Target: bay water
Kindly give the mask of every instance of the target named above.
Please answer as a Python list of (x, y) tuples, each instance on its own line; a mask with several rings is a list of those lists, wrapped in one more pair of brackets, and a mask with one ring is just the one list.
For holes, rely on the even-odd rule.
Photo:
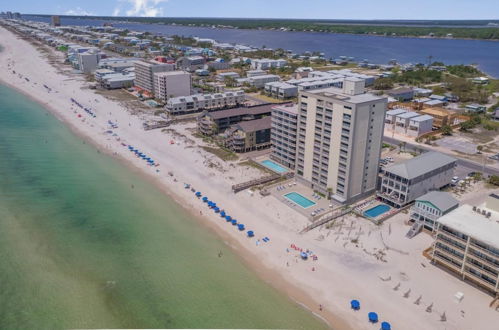
[(261, 280), (237, 258), (217, 236), (200, 224), (171, 199), (141, 177), (115, 159), (99, 152), (92, 144), (86, 143), (38, 104), (9, 88), (0, 85), (0, 329), (117, 328), (281, 328), (314, 329), (326, 328), (323, 323)]

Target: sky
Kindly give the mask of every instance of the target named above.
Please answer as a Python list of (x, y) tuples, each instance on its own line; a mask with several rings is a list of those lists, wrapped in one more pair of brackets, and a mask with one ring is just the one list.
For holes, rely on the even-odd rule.
[(8, 11), (37, 14), (95, 15), (100, 16), (135, 16), (168, 17), (236, 17), (269, 18), (346, 19), (475, 19), (499, 19), (499, 0), (420, 0), (416, 1), (400, 0), (359, 0), (353, 1), (341, 0), (193, 0), (42, 0), (0, 0), (0, 11)]

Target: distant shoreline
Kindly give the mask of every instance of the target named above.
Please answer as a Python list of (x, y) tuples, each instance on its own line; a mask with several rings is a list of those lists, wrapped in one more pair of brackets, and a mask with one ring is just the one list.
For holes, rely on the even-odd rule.
[[(288, 32), (309, 32), (376, 36), (389, 37), (399, 37), (439, 39), (482, 40), (499, 41), (499, 24), (499, 20), (427, 20), (423, 21), (417, 20), (335, 20), (313, 19), (275, 19), (209, 18), (133, 17), (87, 16), (77, 16), (61, 15), (61, 17), (116, 21), (123, 23), (132, 23), (155, 24), (191, 27), (197, 27), (225, 29), (280, 31), (283, 27)], [(49, 15), (34, 15), (29, 16), (49, 17)], [(434, 22), (438, 24), (423, 24), (426, 22)], [(449, 38), (446, 34), (454, 35)], [(429, 36), (432, 32), (436, 36)], [(489, 37), (492, 30), (493, 36)], [(498, 24), (491, 26), (487, 24)]]

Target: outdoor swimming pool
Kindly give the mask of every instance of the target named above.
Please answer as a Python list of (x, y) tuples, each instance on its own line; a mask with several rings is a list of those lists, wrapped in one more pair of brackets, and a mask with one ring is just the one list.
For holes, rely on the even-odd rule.
[(288, 171), (287, 169), (274, 162), (270, 160), (265, 160), (261, 162), (262, 165), (278, 173), (284, 173)]
[(305, 209), (310, 207), (316, 204), (316, 203), (312, 201), (298, 193), (294, 192), (290, 192), (292, 193), (285, 194), (284, 197), (299, 205), (300, 206)]
[(384, 213), (388, 212), (390, 209), (390, 207), (389, 206), (384, 204), (380, 204), (364, 212), (364, 216), (371, 218), (375, 218), (379, 216)]

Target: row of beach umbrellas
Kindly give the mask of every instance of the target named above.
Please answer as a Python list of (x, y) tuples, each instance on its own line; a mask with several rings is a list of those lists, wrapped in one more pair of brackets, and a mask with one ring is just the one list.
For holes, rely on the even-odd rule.
[[(369, 312), (368, 314), (368, 318), (369, 322), (373, 323), (377, 323), (379, 319), (377, 313), (373, 312)], [(360, 310), (360, 302), (357, 300), (353, 300), (349, 303), (351, 304), (351, 308), (356, 311), (359, 310)], [(381, 322), (381, 330), (391, 330), (391, 326), (390, 323), (386, 322)]]
[(86, 112), (94, 118), (96, 118), (96, 116), (94, 112), (89, 108), (87, 108), (82, 105), (77, 101), (73, 98), (71, 98), (71, 101)]
[[(194, 193), (196, 197), (201, 199), (204, 203), (206, 203), (208, 207), (214, 211), (215, 213), (219, 214), (222, 219), (236, 227), (239, 231), (245, 231), (246, 229), (244, 224), (240, 223), (234, 218), (227, 214), (227, 212), (217, 205), (217, 203), (212, 201), (206, 196), (202, 196), (201, 192), (198, 191)], [(249, 238), (254, 237), (254, 231), (250, 230), (249, 229), (246, 233)]]
[(141, 158), (147, 162), (148, 164), (149, 165), (154, 166), (155, 164), (154, 160), (149, 157), (138, 149), (137, 149), (130, 145), (128, 145), (128, 148), (130, 151), (135, 153), (137, 157)]

